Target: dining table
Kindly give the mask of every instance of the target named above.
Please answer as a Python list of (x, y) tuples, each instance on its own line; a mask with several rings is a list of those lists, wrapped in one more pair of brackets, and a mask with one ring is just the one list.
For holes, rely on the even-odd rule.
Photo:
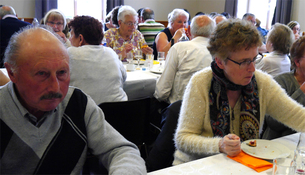
[[(218, 154), (196, 160), (159, 170), (148, 173), (148, 175), (272, 175), (272, 168), (266, 170), (259, 173), (252, 169), (227, 157), (227, 155), (223, 153)], [(298, 142), (300, 133), (296, 133), (294, 134), (282, 137), (272, 140), (272, 142), (278, 143), (284, 145), (289, 149), (290, 153), (288, 158), (292, 158)], [(268, 160), (268, 161), (272, 163), (272, 160)]]
[[(154, 92), (155, 92), (156, 83), (157, 79), (162, 75), (159, 73), (154, 73), (150, 71), (142, 65), (140, 70), (127, 71), (127, 76), (126, 80), (123, 85), (123, 88), (126, 93), (128, 97), (128, 100), (132, 100), (149, 97), (153, 97)], [(8, 76), (7, 71), (5, 68), (0, 68), (1, 71), (7, 76)], [(123, 67), (126, 67), (125, 63)]]

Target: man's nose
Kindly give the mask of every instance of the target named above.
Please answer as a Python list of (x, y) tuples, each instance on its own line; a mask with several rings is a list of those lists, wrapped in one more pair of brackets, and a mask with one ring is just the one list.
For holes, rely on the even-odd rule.
[(49, 78), (49, 83), (48, 90), (52, 92), (58, 92), (59, 90), (59, 86), (60, 88), (59, 83), (59, 81), (56, 75), (55, 73), (55, 75), (51, 75)]

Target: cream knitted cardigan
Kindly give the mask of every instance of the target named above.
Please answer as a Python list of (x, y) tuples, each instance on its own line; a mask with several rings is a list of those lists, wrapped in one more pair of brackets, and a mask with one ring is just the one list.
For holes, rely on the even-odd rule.
[[(219, 148), (218, 144), (221, 139), (220, 137), (213, 137), (213, 134), (210, 122), (209, 99), (209, 91), (211, 86), (212, 72), (211, 68), (208, 67), (194, 74), (186, 88), (184, 96), (174, 140), (175, 140), (176, 150), (174, 157), (175, 157), (173, 165), (175, 165), (218, 153), (219, 153)], [(259, 90), (260, 110), (260, 130), (261, 130), (265, 114), (267, 113), (288, 126), (295, 129), (295, 130), (305, 132), (305, 108), (289, 97), (283, 89), (273, 80), (271, 76), (256, 69), (255, 75)], [(235, 117), (236, 119), (231, 122), (230, 130), (235, 134), (239, 136), (239, 118)], [(239, 117), (240, 105), (240, 98), (234, 108), (234, 115)]]

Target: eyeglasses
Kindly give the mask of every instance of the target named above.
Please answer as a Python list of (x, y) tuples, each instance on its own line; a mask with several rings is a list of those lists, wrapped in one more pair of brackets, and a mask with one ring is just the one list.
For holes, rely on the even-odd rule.
[(254, 57), (252, 61), (250, 60), (246, 60), (242, 62), (240, 62), (240, 63), (233, 60), (228, 57), (226, 58), (236, 64), (238, 64), (240, 69), (244, 69), (248, 67), (251, 63), (256, 61), (258, 58), (258, 60), (264, 57), (263, 56), (260, 52), (258, 55)]
[(137, 22), (133, 23), (134, 22), (123, 22), (124, 24), (130, 27), (131, 26), (137, 26), (139, 24)]
[(64, 24), (59, 22), (58, 23), (50, 22), (52, 21), (48, 21), (46, 22), (52, 25), (62, 26)]

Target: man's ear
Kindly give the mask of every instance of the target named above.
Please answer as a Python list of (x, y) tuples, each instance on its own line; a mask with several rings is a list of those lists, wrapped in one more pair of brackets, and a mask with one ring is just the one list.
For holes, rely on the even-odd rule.
[(12, 67), (9, 63), (5, 62), (4, 64), (7, 70), (8, 75), (11, 81), (15, 83), (17, 79), (16, 74), (12, 69)]
[(215, 61), (217, 65), (220, 69), (224, 69), (225, 62), (221, 59), (217, 57), (215, 57)]

